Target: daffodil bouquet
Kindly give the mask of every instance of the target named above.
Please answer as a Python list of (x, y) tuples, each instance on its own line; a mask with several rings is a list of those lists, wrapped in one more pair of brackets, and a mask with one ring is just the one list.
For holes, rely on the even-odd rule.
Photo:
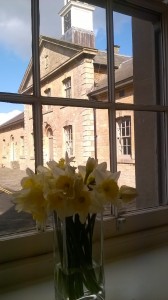
[(38, 227), (44, 229), (49, 215), (54, 215), (54, 220), (58, 251), (59, 252), (60, 262), (56, 267), (55, 274), (55, 279), (57, 283), (56, 292), (58, 299), (68, 299), (73, 300), (83, 298), (87, 290), (87, 295), (101, 295), (99, 299), (103, 299), (103, 270), (99, 271), (97, 276), (92, 254), (92, 246), (96, 215), (102, 213), (106, 204), (111, 203), (115, 206), (119, 206), (122, 201), (127, 202), (136, 197), (136, 189), (126, 186), (119, 187), (117, 182), (121, 172), (112, 173), (108, 171), (106, 162), (98, 164), (97, 160), (89, 157), (85, 166), (78, 166), (78, 169), (70, 165), (75, 157), (69, 158), (66, 152), (66, 157), (58, 162), (53, 161), (47, 162), (47, 167), (38, 166), (36, 175), (32, 170), (27, 169), (27, 176), (21, 180), (22, 189), (14, 194), (14, 201), (16, 206), (16, 210), (30, 213), (36, 222)]

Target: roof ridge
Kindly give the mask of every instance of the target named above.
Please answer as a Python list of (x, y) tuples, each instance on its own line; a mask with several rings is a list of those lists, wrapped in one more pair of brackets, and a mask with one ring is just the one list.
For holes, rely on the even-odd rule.
[(121, 64), (127, 63), (129, 61), (133, 59), (131, 56), (129, 59), (122, 62)]
[(128, 55), (126, 55), (118, 53), (113, 53), (116, 55), (124, 57), (128, 57), (132, 58), (132, 56)]

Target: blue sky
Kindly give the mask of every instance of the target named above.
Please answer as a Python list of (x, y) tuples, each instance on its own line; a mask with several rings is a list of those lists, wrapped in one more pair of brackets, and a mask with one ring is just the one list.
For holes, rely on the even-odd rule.
[[(0, 92), (12, 92), (17, 93), (18, 89), (31, 56), (31, 44), (30, 33), (31, 29), (30, 16), (30, 0), (15, 0), (15, 6), (13, 0), (6, 0), (1, 4), (0, 17)], [(41, 15), (40, 26), (40, 34), (51, 36), (58, 38), (61, 36), (61, 19), (58, 13), (62, 7), (63, 3), (63, 0), (40, 0), (40, 11)], [(132, 51), (131, 40), (131, 21), (130, 17), (119, 14), (114, 14), (114, 25), (115, 35), (114, 33), (115, 44), (120, 45), (120, 54), (131, 55)], [(97, 7), (94, 13), (94, 30), (96, 38), (96, 47), (102, 50), (106, 50), (105, 16), (105, 11)], [(23, 110), (23, 106), (11, 104), (0, 103), (0, 124), (2, 119), (2, 114), (8, 113), (15, 110), (15, 115), (18, 110)]]

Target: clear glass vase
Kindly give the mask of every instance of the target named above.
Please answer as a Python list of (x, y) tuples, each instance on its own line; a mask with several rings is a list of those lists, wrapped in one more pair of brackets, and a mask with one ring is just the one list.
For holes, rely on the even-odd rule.
[(88, 216), (85, 223), (81, 223), (79, 217), (77, 214), (72, 217), (68, 217), (62, 220), (54, 213), (54, 273), (55, 295), (55, 299), (58, 300), (95, 299), (101, 300), (105, 299), (104, 282), (103, 248), (103, 224), (102, 215), (90, 214)]

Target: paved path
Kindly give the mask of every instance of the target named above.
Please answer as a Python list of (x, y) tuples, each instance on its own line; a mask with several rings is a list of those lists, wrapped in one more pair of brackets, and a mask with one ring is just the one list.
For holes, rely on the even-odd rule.
[[(17, 213), (12, 202), (11, 201), (12, 196), (4, 193), (5, 192), (0, 191), (0, 237), (5, 235), (7, 234), (11, 234), (20, 232), (32, 229), (34, 228), (35, 224), (31, 217), (31, 215), (26, 213)], [(5, 168), (0, 168), (0, 187), (6, 188), (15, 191), (20, 189), (21, 188), (20, 181), (26, 174), (26, 172), (21, 170)]]

